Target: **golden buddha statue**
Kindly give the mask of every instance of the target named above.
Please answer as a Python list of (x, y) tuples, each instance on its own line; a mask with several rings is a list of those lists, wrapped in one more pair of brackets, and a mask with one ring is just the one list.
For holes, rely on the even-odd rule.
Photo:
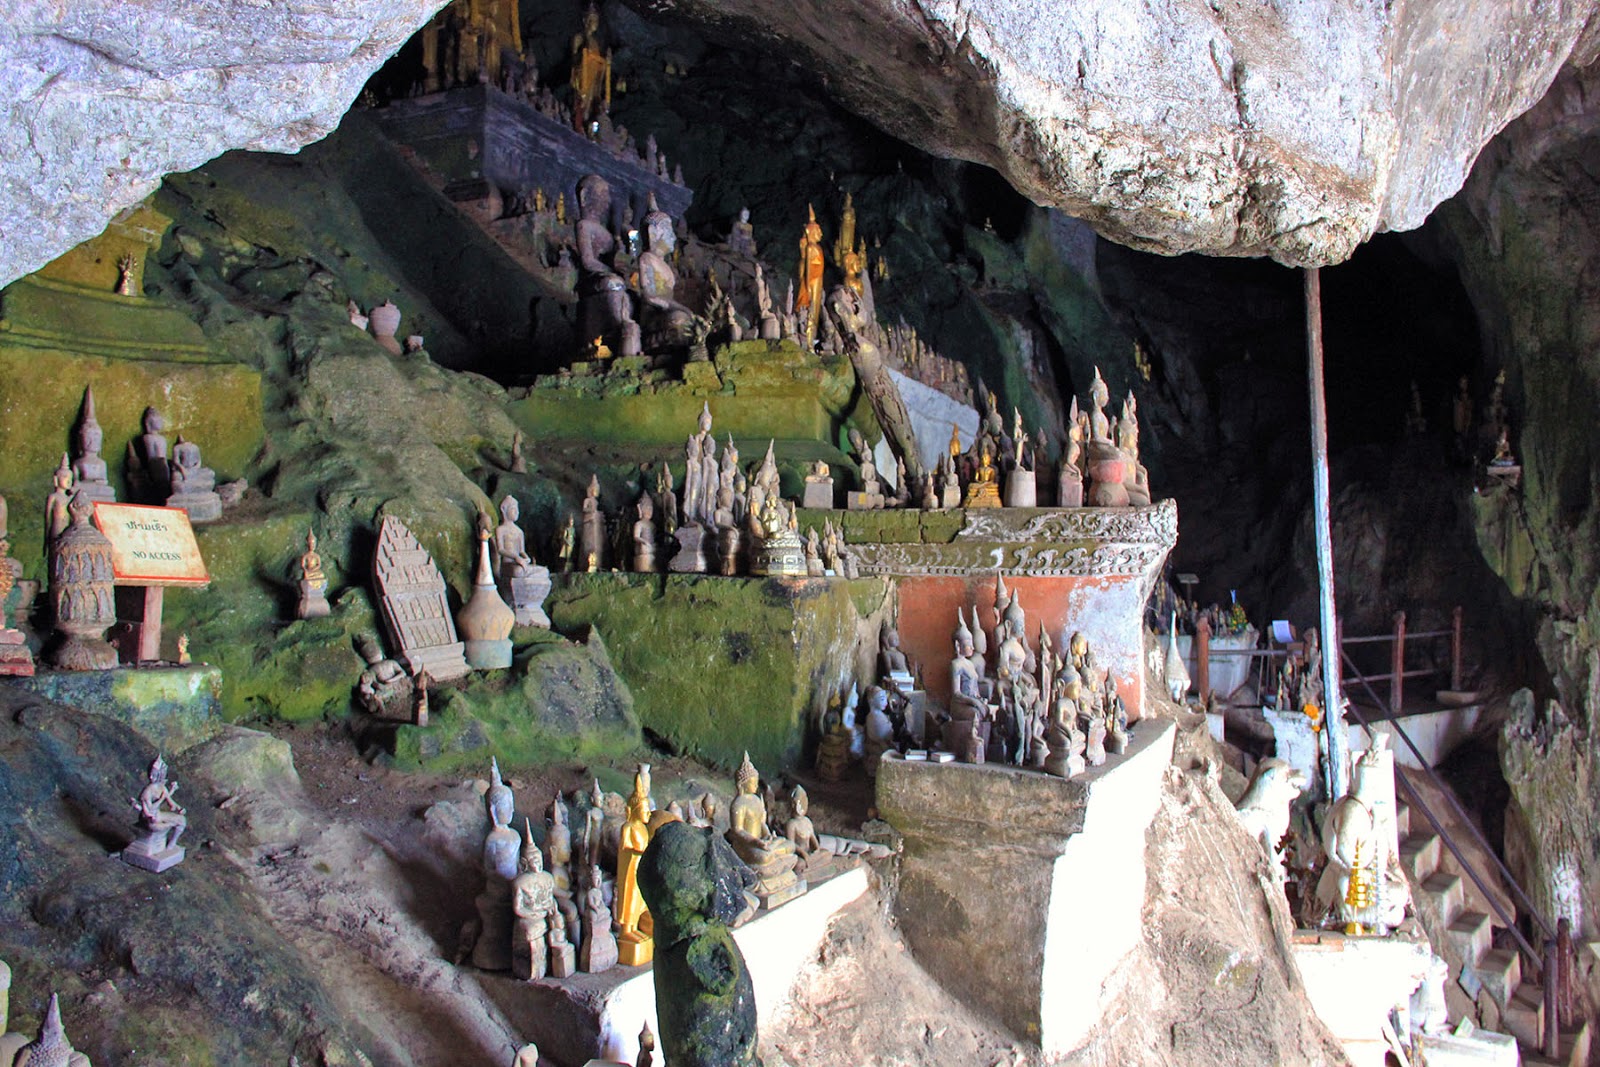
[(637, 883), (638, 863), (649, 843), (650, 829), (649, 764), (641, 764), (636, 772), (633, 792), (627, 800), (626, 819), (622, 829), (618, 853), (614, 914), (618, 927), (618, 961), (629, 966), (643, 966), (653, 959), (653, 925)]
[(808, 345), (815, 340), (823, 304), (823, 280), (825, 268), (825, 258), (821, 244), (822, 231), (812, 206), (808, 205), (808, 219), (800, 243), (799, 283), (795, 301), (796, 311), (804, 311), (806, 340)]
[(769, 910), (805, 892), (806, 883), (794, 873), (799, 857), (790, 840), (772, 834), (768, 825), (766, 807), (758, 792), (760, 784), (759, 776), (746, 753), (736, 776), (738, 792), (729, 809), (730, 827), (724, 837), (737, 854), (758, 877), (756, 895), (763, 909)]
[(952, 422), (952, 431), (949, 444), (949, 453), (952, 460), (959, 458), (962, 451), (960, 441), (959, 426)]
[(325, 581), (320, 554), (316, 550), (316, 540), (314, 531), (308, 530), (306, 542), (308, 550), (300, 557), (300, 565), (304, 580), (320, 584)]
[(582, 132), (586, 131), (589, 124), (610, 111), (612, 87), (612, 59), (610, 51), (604, 48), (600, 34), (600, 14), (597, 4), (591, 2), (585, 9), (582, 32), (574, 36), (572, 44), (572, 68), (571, 83), (574, 94), (572, 115), (575, 128)]
[(989, 508), (1002, 506), (998, 488), (997, 475), (993, 465), (993, 454), (986, 442), (980, 451), (979, 466), (967, 488), (963, 504), (965, 508)]
[(564, 191), (559, 192), (555, 207), (555, 214), (557, 225), (565, 225), (566, 221), (566, 204)]
[(845, 284), (858, 295), (864, 295), (864, 284), (862, 278), (865, 262), (864, 240), (857, 248), (847, 248), (840, 260), (845, 276)]
[(856, 250), (856, 214), (851, 193), (846, 192), (841, 218), (840, 230), (832, 248), (835, 261), (843, 263), (847, 255)]

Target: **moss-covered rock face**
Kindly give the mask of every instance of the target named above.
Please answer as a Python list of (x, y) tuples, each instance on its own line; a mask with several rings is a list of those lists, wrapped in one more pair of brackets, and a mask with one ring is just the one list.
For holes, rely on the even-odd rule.
[(396, 764), (402, 768), (437, 771), (480, 769), (492, 754), (506, 767), (621, 759), (639, 748), (642, 740), (630, 690), (613, 669), (603, 641), (593, 633), (583, 643), (567, 642), (545, 631), (527, 630), (528, 643), (518, 650), (511, 670), (474, 674), (462, 685), (435, 692), (428, 728), (401, 726), (395, 744)]
[(827, 702), (858, 676), (857, 650), (865, 634), (873, 634), (890, 605), (887, 585), (880, 580), (847, 581), (822, 579), (795, 581), (669, 575), (577, 574), (563, 577), (547, 604), (556, 629), (568, 633), (587, 626), (603, 634), (616, 668), (632, 689), (640, 725), (675, 749), (726, 767), (736, 767), (746, 749), (758, 766), (770, 769), (792, 764), (800, 757), (808, 726), (819, 720)]
[(224, 726), (221, 714), (222, 672), (213, 666), (183, 668), (75, 672), (41, 671), (32, 677), (13, 679), (11, 684), (43, 696), (46, 700), (87, 709), (125, 724), (166, 754), (180, 753), (215, 736)]
[(344, 1020), (312, 973), (260, 912), (242, 871), (220, 852), (202, 845), (213, 834), (214, 806), (223, 798), (192, 777), (188, 755), (168, 759), (188, 813), (188, 859), (162, 876), (151, 875), (105, 857), (131, 840), (135, 829), (127, 798), (141, 789), (156, 747), (114, 719), (43, 703), (12, 688), (0, 688), (0, 805), (15, 816), (0, 843), (0, 953), (14, 969), (12, 1029), (32, 1031), (52, 989), (63, 995), (66, 1029), (76, 1047), (101, 1063), (149, 1062), (207, 1064), (286, 1062), (292, 1053), (314, 1063), (323, 1049), (338, 1062), (354, 1063), (370, 1037)]

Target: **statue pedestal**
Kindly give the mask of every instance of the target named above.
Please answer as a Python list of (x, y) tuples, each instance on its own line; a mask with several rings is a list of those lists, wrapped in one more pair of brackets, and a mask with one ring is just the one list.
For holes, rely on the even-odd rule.
[(832, 478), (819, 481), (806, 480), (802, 500), (802, 508), (830, 510), (834, 508), (834, 488)]
[(1006, 480), (1004, 503), (1008, 507), (1037, 507), (1037, 480), (1034, 470), (1016, 469), (1011, 472)]
[(1048, 1057), (1076, 1049), (1104, 1016), (1103, 985), (1123, 958), (1139, 943), (1146, 885), (1145, 832), (1159, 807), (1163, 776), (1173, 751), (1175, 727), (1165, 720), (1135, 725), (1127, 751), (1070, 780), (1001, 766), (908, 761), (892, 753), (884, 757), (877, 777), (877, 804), (885, 819), (905, 837), (895, 915), (918, 962), (955, 996), (1006, 1025), (1017, 1037), (1036, 1043)]
[(883, 508), (886, 500), (882, 494), (870, 494), (859, 491), (851, 491), (846, 494), (846, 508), (851, 511), (868, 510), (878, 510)]
[(121, 853), (122, 860), (129, 865), (154, 873), (160, 873), (175, 866), (185, 858), (186, 850), (181, 846), (163, 846), (168, 832), (161, 831), (149, 834), (130, 843)]
[(709, 561), (705, 543), (706, 530), (697, 523), (687, 523), (678, 527), (674, 535), (679, 547), (669, 563), (668, 570), (674, 573), (706, 573), (709, 569)]

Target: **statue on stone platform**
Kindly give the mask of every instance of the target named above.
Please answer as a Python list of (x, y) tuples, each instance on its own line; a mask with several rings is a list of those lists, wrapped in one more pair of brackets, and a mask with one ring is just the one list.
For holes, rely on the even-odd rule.
[(573, 123), (576, 129), (587, 134), (591, 125), (609, 112), (612, 92), (612, 55), (601, 39), (599, 6), (591, 0), (584, 12), (582, 31), (573, 38), (571, 50), (572, 57)]
[(199, 447), (194, 442), (185, 440), (180, 434), (173, 451), (169, 474), (171, 492), (166, 501), (166, 506), (185, 509), (192, 523), (203, 523), (219, 520), (222, 515), (222, 501), (215, 491), (215, 476), (212, 470), (202, 465)]
[(82, 419), (77, 434), (79, 456), (72, 466), (77, 490), (96, 502), (115, 502), (116, 495), (108, 480), (106, 462), (100, 455), (103, 444), (103, 432), (96, 419), (92, 386), (85, 388)]
[(640, 883), (656, 917), (658, 949), (655, 961), (656, 1004), (664, 1061), (674, 1067), (758, 1067), (756, 1009), (750, 974), (730, 928), (744, 909), (744, 877), (726, 843), (711, 832), (675, 822), (661, 828), (640, 866)]
[(1403, 921), (1410, 901), (1409, 885), (1390, 837), (1378, 816), (1378, 803), (1392, 797), (1393, 760), (1387, 749), (1387, 734), (1376, 734), (1369, 749), (1353, 762), (1349, 792), (1331, 807), (1323, 827), (1323, 846), (1329, 860), (1317, 888), (1318, 901), (1325, 907), (1330, 906), (1347, 934), (1386, 934)]
[(652, 936), (653, 922), (638, 887), (638, 866), (650, 840), (648, 824), (650, 816), (649, 764), (641, 764), (636, 772), (634, 789), (627, 802), (627, 815), (620, 840), (614, 905), (618, 934), (619, 962), (629, 966), (641, 966), (652, 961), (654, 949)]
[(641, 495), (636, 505), (637, 519), (632, 528), (633, 554), (633, 571), (641, 573), (654, 573), (657, 569), (656, 557), (657, 535), (654, 519), (654, 505), (650, 494), (646, 492)]
[(1131, 391), (1125, 399), (1117, 430), (1117, 446), (1127, 458), (1127, 475), (1125, 483), (1131, 506), (1148, 506), (1151, 501), (1147, 471), (1139, 461), (1139, 432), (1136, 397)]
[(809, 802), (807, 793), (803, 786), (796, 785), (791, 792), (790, 805), (793, 815), (785, 824), (785, 837), (794, 847), (800, 858), (796, 868), (798, 874), (805, 875), (809, 884), (831, 871), (835, 856), (822, 846), (812, 821), (808, 816)]
[(61, 461), (53, 476), (54, 489), (47, 497), (45, 504), (45, 539), (46, 549), (67, 530), (72, 521), (70, 508), (74, 495), (74, 478), (67, 453), (63, 453)]
[(868, 711), (864, 724), (865, 746), (864, 766), (869, 780), (875, 780), (879, 764), (885, 752), (894, 748), (894, 725), (888, 714), (888, 691), (875, 685), (868, 688), (866, 696)]
[(597, 475), (593, 474), (581, 506), (581, 530), (579, 548), (583, 569), (593, 573), (605, 565), (603, 555), (605, 544), (605, 518), (599, 507), (599, 488)]
[(590, 174), (581, 179), (578, 186), (579, 217), (575, 231), (579, 262), (578, 303), (578, 334), (581, 339), (601, 338), (619, 356), (634, 356), (640, 353), (639, 326), (633, 321), (631, 301), (626, 283), (610, 262), (620, 249), (609, 228), (611, 197), (609, 184), (601, 176)]
[(92, 505), (86, 497), (75, 495), (70, 506), (71, 525), (51, 543), (50, 582), (57, 628), (65, 637), (50, 657), (52, 664), (65, 670), (108, 670), (117, 667), (118, 654), (103, 636), (116, 621), (111, 543), (92, 522)]
[(964, 615), (958, 612), (958, 625), (953, 636), (955, 655), (951, 662), (952, 697), (943, 733), (944, 747), (964, 762), (981, 762), (991, 727), (989, 706), (982, 697), (983, 670), (977, 657), (973, 633)]
[(369, 713), (381, 717), (394, 717), (396, 709), (406, 707), (413, 688), (404, 668), (399, 662), (384, 657), (376, 639), (371, 634), (364, 634), (356, 639), (357, 651), (368, 665), (359, 676), (357, 688), (358, 701)]
[(618, 963), (618, 949), (612, 930), (612, 917), (610, 908), (606, 905), (601, 870), (598, 865), (591, 865), (584, 897), (584, 918), (578, 967), (586, 973), (602, 973)]
[(756, 892), (763, 908), (769, 910), (803, 893), (807, 884), (794, 873), (799, 859), (793, 844), (772, 834), (768, 822), (767, 807), (759, 795), (760, 779), (746, 752), (736, 777), (739, 792), (729, 808), (730, 827), (725, 836), (734, 853), (754, 872), (759, 882)]
[(969, 483), (961, 505), (967, 509), (1002, 507), (998, 484), (998, 477), (993, 464), (993, 454), (987, 441), (981, 444), (979, 455), (978, 466)]
[(512, 882), (517, 876), (522, 844), (517, 833), (509, 827), (514, 802), (510, 788), (501, 779), (496, 759), (492, 763), (492, 783), (486, 795), (486, 805), (492, 826), (483, 846), (482, 865), (485, 878), (485, 890), (475, 900), (479, 918), (479, 935), (472, 951), (472, 964), (482, 970), (503, 971), (512, 967)]
[(1043, 768), (1049, 774), (1066, 778), (1082, 773), (1086, 767), (1085, 755), (1087, 738), (1078, 728), (1079, 709), (1073, 698), (1068, 695), (1066, 686), (1062, 685), (1055, 700), (1046, 735), (1048, 749)]
[(511, 942), (512, 974), (524, 980), (543, 978), (547, 970), (549, 924), (552, 916), (560, 918), (555, 902), (553, 877), (543, 870), (541, 852), (531, 833), (531, 826), (525, 818), (523, 841), (518, 861), (518, 872), (512, 883), (512, 909), (514, 917)]
[(1066, 447), (1063, 452), (1059, 473), (1057, 503), (1059, 507), (1068, 508), (1081, 507), (1084, 502), (1084, 492), (1082, 464), (1083, 454), (1083, 433), (1080, 425), (1076, 398), (1073, 398), (1067, 429), (1068, 438)]
[(754, 259), (757, 255), (757, 247), (753, 232), (753, 225), (750, 220), (750, 211), (747, 206), (741, 208), (739, 215), (732, 227), (728, 240), (729, 250), (735, 254)]
[(123, 862), (158, 874), (183, 861), (185, 850), (177, 845), (187, 827), (186, 811), (176, 800), (177, 782), (168, 782), (168, 767), (159, 754), (149, 768), (147, 783), (138, 796), (129, 801), (138, 813), (138, 824), (143, 834), (124, 849), (122, 854)]
[(809, 349), (816, 339), (823, 306), (823, 286), (825, 259), (821, 245), (822, 231), (812, 206), (808, 206), (808, 219), (799, 243), (798, 290), (795, 300), (796, 313), (802, 317), (803, 325), (797, 331), (803, 334), (805, 346)]
[(640, 317), (644, 349), (652, 352), (665, 348), (680, 348), (688, 345), (695, 315), (675, 298), (676, 274), (671, 265), (676, 240), (671, 217), (657, 208), (654, 192), (649, 193), (649, 209), (644, 220), (647, 247), (638, 260), (639, 289), (642, 303)]
[(781, 339), (781, 326), (780, 321), (774, 310), (771, 294), (761, 265), (758, 261), (755, 265), (755, 278), (754, 285), (757, 307), (757, 326), (759, 337), (764, 340), (775, 341)]
[(1090, 403), (1090, 440), (1088, 446), (1088, 472), (1091, 482), (1089, 493), (1089, 505), (1099, 507), (1123, 507), (1130, 505), (1130, 493), (1125, 483), (1132, 473), (1127, 455), (1111, 440), (1111, 424), (1104, 410), (1109, 401), (1109, 391), (1097, 367), (1091, 388)]
[(514, 495), (508, 494), (501, 500), (499, 507), (501, 521), (494, 531), (492, 543), (495, 559), (495, 574), (519, 626), (533, 625), (548, 628), (550, 621), (542, 605), (552, 586), (548, 570), (536, 564), (526, 550), (526, 539), (519, 525), (520, 506)]
[(306, 541), (306, 550), (299, 559), (300, 578), (298, 583), (299, 595), (295, 616), (302, 620), (325, 617), (331, 614), (331, 608), (326, 598), (327, 580), (322, 568), (322, 558), (316, 550), (316, 540), (314, 531), (308, 529)]

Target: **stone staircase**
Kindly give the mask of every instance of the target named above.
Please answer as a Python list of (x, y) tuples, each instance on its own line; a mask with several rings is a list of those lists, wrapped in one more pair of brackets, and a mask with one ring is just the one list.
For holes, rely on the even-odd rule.
[(1558, 1064), (1568, 1067), (1582, 1067), (1590, 1061), (1590, 1027), (1580, 1019), (1578, 1028), (1561, 1033), (1560, 1057), (1552, 1059), (1541, 1055), (1544, 1021), (1544, 991), (1541, 984), (1523, 976), (1521, 954), (1514, 949), (1494, 948), (1494, 934), (1499, 925), (1486, 910), (1480, 893), (1460, 871), (1458, 862), (1420, 814), (1414, 822), (1409, 807), (1398, 804), (1396, 818), (1400, 839), (1399, 856), (1410, 883), (1418, 917), (1435, 948), (1449, 964), (1451, 980), (1445, 986), (1452, 1024), (1467, 1016), (1482, 1028), (1511, 1034), (1521, 1047), (1523, 1064), (1535, 1067)]

